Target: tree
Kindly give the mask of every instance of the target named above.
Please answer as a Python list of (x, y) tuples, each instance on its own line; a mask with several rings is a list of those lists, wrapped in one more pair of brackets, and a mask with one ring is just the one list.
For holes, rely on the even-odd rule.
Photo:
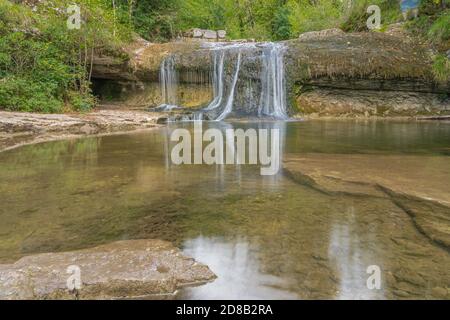
[(286, 7), (280, 7), (276, 13), (273, 20), (272, 27), (273, 38), (276, 40), (285, 40), (290, 38), (291, 34), (291, 25), (289, 19), (290, 10)]

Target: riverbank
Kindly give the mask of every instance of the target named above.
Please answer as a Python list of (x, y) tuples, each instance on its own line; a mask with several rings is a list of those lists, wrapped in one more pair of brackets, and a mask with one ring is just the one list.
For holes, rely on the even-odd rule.
[(123, 110), (101, 107), (91, 112), (87, 113), (47, 114), (14, 112), (0, 111), (0, 151), (12, 149), (24, 145), (48, 141), (66, 139), (94, 135), (104, 135), (153, 128), (157, 126), (157, 120), (162, 114), (133, 110)]
[[(141, 108), (123, 107), (118, 103), (107, 105), (102, 105), (92, 112), (84, 113), (49, 114), (18, 112), (0, 111), (0, 152), (35, 143), (84, 137), (87, 136), (117, 134), (140, 130), (144, 130), (159, 127), (170, 114), (166, 112), (146, 112)], [(303, 115), (297, 114), (292, 119), (301, 120), (326, 121), (333, 120), (346, 121), (350, 120), (361, 121), (429, 121), (450, 122), (450, 116), (398, 116), (382, 117), (366, 114), (351, 114), (336, 116), (315, 114)]]

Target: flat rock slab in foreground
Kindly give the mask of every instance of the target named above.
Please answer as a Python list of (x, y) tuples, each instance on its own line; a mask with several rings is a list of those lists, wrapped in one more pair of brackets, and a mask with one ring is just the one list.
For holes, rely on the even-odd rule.
[[(88, 249), (70, 252), (41, 254), (25, 257), (13, 264), (7, 265), (0, 265), (0, 299), (76, 299), (129, 298), (159, 294), (171, 294), (184, 285), (203, 283), (212, 280), (216, 277), (207, 266), (201, 264), (183, 255), (179, 249), (174, 247), (168, 242), (157, 240), (133, 240), (117, 242)], [(75, 279), (77, 266), (79, 268), (82, 285), (80, 290), (71, 293), (67, 286), (67, 281)]]

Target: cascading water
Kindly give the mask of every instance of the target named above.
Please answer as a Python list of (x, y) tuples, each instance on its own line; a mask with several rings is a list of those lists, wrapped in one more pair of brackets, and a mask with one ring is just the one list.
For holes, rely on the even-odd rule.
[(224, 83), (223, 79), (224, 65), (225, 51), (214, 51), (214, 61), (213, 80), (214, 98), (210, 104), (204, 110), (211, 110), (217, 108), (222, 103), (224, 92)]
[(178, 107), (177, 91), (178, 83), (178, 76), (177, 72), (175, 68), (175, 61), (174, 56), (171, 55), (164, 59), (161, 65), (160, 72), (160, 82), (161, 88), (162, 98), (164, 102), (159, 108), (165, 110), (170, 110)]
[[(251, 43), (249, 44), (234, 44), (230, 45), (218, 44), (212, 47), (214, 58), (213, 84), (214, 88), (214, 98), (209, 105), (199, 113), (209, 113), (214, 120), (223, 120), (233, 112), (236, 106), (236, 95), (245, 96), (247, 102), (240, 102), (239, 110), (251, 110), (250, 103), (256, 103), (258, 107), (256, 116), (261, 117), (266, 116), (279, 119), (287, 119), (284, 71), (284, 45), (275, 43), (267, 43), (257, 44)], [(256, 60), (259, 61), (260, 69), (253, 72), (259, 75), (259, 79), (260, 85), (257, 90), (261, 92), (256, 92), (251, 84), (252, 80), (249, 80), (250, 85), (247, 86), (238, 84), (240, 77), (240, 71), (246, 65), (254, 64)], [(230, 82), (230, 77), (224, 70), (225, 63), (233, 65), (233, 60), (236, 60), (233, 68), (229, 68), (233, 75)], [(254, 102), (253, 98), (259, 96), (259, 101)]]
[(286, 109), (285, 81), (284, 74), (284, 66), (283, 55), (284, 47), (280, 44), (274, 44), (272, 43), (263, 50), (263, 60), (262, 85), (260, 107), (258, 114), (260, 115), (266, 115), (282, 119), (287, 118)]
[[(212, 74), (213, 98), (207, 106), (200, 110), (193, 113), (191, 120), (200, 120), (207, 119), (221, 121), (230, 116), (236, 116), (267, 117), (279, 119), (287, 119), (287, 115), (285, 86), (284, 59), (285, 45), (278, 43), (239, 43), (235, 44), (221, 43), (207, 43), (205, 48), (211, 51), (213, 66)], [(164, 104), (158, 108), (165, 110), (171, 110), (178, 105), (177, 93), (179, 77), (176, 71), (174, 56), (168, 56), (161, 65), (160, 78)]]
[[(233, 80), (227, 102), (226, 103), (225, 107), (222, 112), (215, 120), (220, 121), (226, 118), (227, 115), (231, 113), (233, 107), (234, 93), (235, 91), (238, 78), (241, 64), (241, 56), (242, 56), (241, 52), (239, 52), (236, 64), (234, 78), (233, 76)], [(218, 81), (223, 81), (222, 78)], [(219, 86), (223, 86), (223, 82), (222, 84)]]

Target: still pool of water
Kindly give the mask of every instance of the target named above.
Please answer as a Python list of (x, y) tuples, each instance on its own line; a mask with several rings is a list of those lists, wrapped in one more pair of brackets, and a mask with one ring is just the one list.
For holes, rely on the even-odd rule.
[[(298, 299), (319, 298), (434, 298), (437, 288), (450, 288), (450, 251), (433, 244), (416, 229), (409, 216), (388, 199), (346, 195), (328, 195), (292, 181), (281, 172), (274, 176), (260, 176), (259, 166), (241, 165), (173, 165), (170, 160), (170, 132), (177, 127), (192, 129), (192, 124), (172, 124), (165, 128), (127, 134), (51, 142), (27, 146), (0, 153), (0, 263), (12, 262), (23, 256), (40, 252), (63, 251), (89, 247), (118, 240), (145, 238), (154, 238), (172, 241), (189, 255), (206, 264), (218, 275), (218, 279), (206, 285), (181, 290), (176, 298)], [(283, 154), (360, 154), (411, 155), (450, 159), (450, 123), (367, 122), (347, 121), (307, 121), (303, 122), (207, 123), (203, 125), (222, 128), (277, 128), (281, 130)], [(382, 271), (381, 290), (367, 289), (367, 267), (376, 264)]]

